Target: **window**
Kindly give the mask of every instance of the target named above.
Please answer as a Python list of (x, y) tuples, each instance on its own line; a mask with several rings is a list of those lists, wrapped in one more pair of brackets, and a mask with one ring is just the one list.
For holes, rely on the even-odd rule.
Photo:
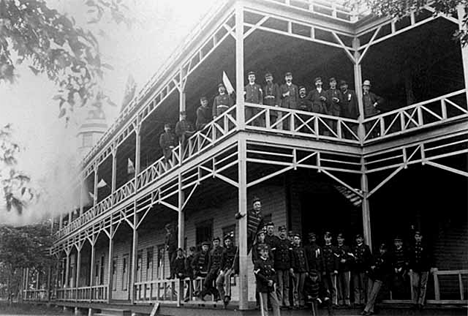
[(142, 280), (142, 270), (143, 261), (142, 263), (143, 257), (143, 250), (139, 250), (137, 254), (137, 269), (136, 282), (141, 282)]
[(122, 290), (126, 291), (128, 287), (128, 275), (129, 277), (128, 270), (128, 262), (129, 256), (130, 255), (126, 254), (123, 256), (122, 273)]
[(105, 263), (105, 259), (104, 255), (101, 256), (100, 267), (99, 284), (100, 285), (104, 285), (104, 277)]
[(153, 280), (153, 273), (154, 265), (153, 261), (154, 253), (154, 247), (149, 247), (151, 248), (147, 248), (147, 252), (146, 271), (146, 280), (148, 281)]
[(163, 244), (159, 245), (158, 244), (157, 250), (158, 248), (157, 261), (157, 279), (164, 279), (165, 271), (165, 263), (164, 259), (165, 255), (165, 245)]
[(236, 241), (236, 224), (231, 224), (233, 225), (226, 226), (222, 228), (222, 239), (223, 241), (225, 236), (229, 235), (232, 237), (233, 243), (233, 244), (237, 244)]
[(113, 259), (112, 268), (112, 287), (113, 291), (116, 291), (117, 289), (117, 269), (118, 257), (114, 257)]
[(83, 142), (82, 146), (85, 147), (92, 147), (93, 145), (93, 134), (91, 133), (83, 133)]
[(196, 246), (200, 245), (203, 241), (211, 241), (213, 237), (213, 220), (211, 219), (206, 221), (200, 222), (196, 225)]

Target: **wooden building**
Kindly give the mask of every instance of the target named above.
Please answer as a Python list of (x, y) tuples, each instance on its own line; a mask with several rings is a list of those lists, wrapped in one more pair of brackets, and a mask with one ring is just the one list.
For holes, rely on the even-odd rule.
[[(350, 244), (356, 233), (363, 233), (368, 244), (373, 247), (401, 233), (409, 243), (411, 228), (422, 230), (426, 239), (433, 245), (438, 270), (429, 281), (428, 304), (467, 304), (468, 246), (467, 195), (468, 109), (467, 105), (468, 49), (451, 38), (461, 23), (459, 16), (435, 16), (431, 7), (398, 20), (349, 10), (337, 1), (299, 0), (225, 0), (218, 2), (159, 71), (122, 112), (119, 117), (83, 160), (81, 173), (76, 177), (75, 190), (85, 196), (88, 191), (93, 193), (94, 200), (82, 199), (80, 206), (61, 217), (53, 252), (61, 262), (51, 286), (52, 299), (66, 306), (97, 303), (128, 304), (130, 309), (157, 303), (185, 308), (200, 301), (183, 302), (184, 283), (170, 279), (164, 244), (166, 223), (177, 223), (179, 246), (185, 249), (216, 236), (233, 233), (240, 250), (240, 273), (231, 279), (234, 305), (241, 310), (251, 309), (255, 301), (255, 288), (251, 258), (247, 256), (246, 217), (236, 222), (234, 213), (246, 213), (255, 195), (262, 199), (262, 213), (275, 223), (306, 236), (308, 232), (344, 232)], [(312, 89), (314, 77), (321, 76), (327, 90), (329, 77), (346, 80), (359, 98), (359, 112), (363, 113), (362, 84), (365, 79), (372, 81), (372, 91), (386, 100), (380, 114), (369, 118), (353, 119), (244, 102), (244, 86), (250, 70), (257, 73), (257, 83), (264, 85), (264, 75), (268, 70), (281, 85), (286, 71), (293, 72), (293, 83)], [(236, 104), (191, 137), (183, 148), (177, 147), (167, 164), (157, 143), (165, 123), (176, 124), (181, 110), (185, 110), (190, 121), (194, 122), (201, 95), (208, 97), (210, 108), (224, 71), (236, 90)], [(24, 294), (31, 299), (38, 298), (41, 290), (27, 287)], [(253, 110), (255, 117), (245, 117), (246, 110)], [(399, 302), (388, 295), (386, 303)], [(353, 205), (350, 200), (352, 196), (361, 201)], [(101, 179), (109, 184), (99, 189)]]

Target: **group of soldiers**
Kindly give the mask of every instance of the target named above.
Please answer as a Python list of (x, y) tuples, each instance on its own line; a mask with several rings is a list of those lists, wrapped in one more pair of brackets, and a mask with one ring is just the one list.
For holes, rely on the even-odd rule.
[[(322, 77), (316, 77), (313, 81), (315, 88), (308, 92), (304, 86), (298, 86), (293, 83), (293, 76), (291, 72), (286, 72), (284, 78), (285, 82), (280, 85), (273, 82), (273, 75), (269, 72), (265, 74), (265, 82), (263, 86), (257, 83), (255, 74), (252, 70), (248, 75), (248, 82), (244, 89), (244, 98), (247, 103), (266, 105), (273, 107), (305, 111), (352, 119), (357, 119), (359, 115), (358, 102), (356, 92), (348, 88), (348, 83), (344, 80), (337, 81), (334, 77), (329, 78), (329, 90), (324, 90)], [(210, 108), (208, 99), (204, 96), (200, 98), (200, 105), (196, 111), (196, 121), (195, 126), (187, 119), (185, 110), (180, 113), (180, 119), (176, 124), (174, 133), (169, 123), (165, 125), (165, 132), (160, 135), (160, 145), (167, 162), (171, 156), (172, 151), (180, 142), (183, 146), (189, 137), (197, 131), (202, 129), (208, 124), (233, 106), (235, 102), (235, 96), (229, 94), (224, 84), (220, 83), (218, 87), (218, 95), (214, 99)], [(363, 95), (362, 99), (365, 118), (379, 114), (384, 99), (370, 91), (371, 83), (366, 79), (363, 83)], [(275, 125), (277, 129), (289, 129), (289, 120), (281, 120), (284, 112), (278, 111), (270, 111), (270, 124)], [(245, 116), (246, 121), (252, 119), (261, 109), (247, 106)], [(326, 123), (330, 128), (323, 131), (324, 135), (330, 134), (329, 130), (336, 130), (336, 122), (330, 120)], [(256, 117), (251, 124), (258, 126), (265, 126), (264, 119)]]

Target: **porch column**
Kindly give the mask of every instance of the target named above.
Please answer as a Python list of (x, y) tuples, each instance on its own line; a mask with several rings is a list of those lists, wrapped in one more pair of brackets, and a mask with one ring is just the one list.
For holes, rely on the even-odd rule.
[(244, 34), (243, 27), (244, 21), (243, 8), (242, 3), (236, 3), (236, 11), (235, 15), (236, 21), (235, 26), (236, 24), (236, 99), (237, 109), (236, 113), (238, 126), (238, 129), (242, 130), (245, 129), (245, 120), (244, 97)]
[[(185, 83), (183, 69), (181, 66), (180, 71), (179, 78), (179, 82), (180, 86), (178, 87), (179, 93), (179, 120), (181, 120), (181, 117), (180, 112), (184, 111), (185, 113), (186, 109), (186, 102)], [(179, 147), (179, 165), (182, 165), (183, 159), (183, 154), (184, 148), (182, 142), (179, 141), (180, 146)]]
[(80, 196), (79, 200), (80, 214), (81, 215), (83, 214), (84, 204), (84, 198), (83, 200), (84, 192), (84, 185), (83, 181), (80, 181)]
[(91, 243), (91, 253), (90, 272), (90, 287), (91, 289), (90, 294), (89, 301), (92, 302), (93, 295), (93, 291), (92, 287), (94, 284), (94, 273), (95, 255), (95, 241), (93, 236), (93, 239)]
[(137, 228), (138, 222), (137, 207), (136, 200), (134, 203), (133, 226), (133, 230), (132, 251), (132, 255), (130, 281), (130, 290), (129, 292), (131, 304), (134, 304), (135, 300), (135, 285), (137, 269), (137, 256), (138, 250), (137, 252), (138, 240), (138, 233)]
[(63, 227), (63, 213), (60, 213), (59, 218), (59, 229), (60, 231)]
[(76, 273), (76, 278), (75, 287), (78, 288), (80, 284), (79, 284), (81, 269), (81, 254), (82, 246), (78, 247), (77, 248), (77, 256)]
[(355, 59), (354, 68), (354, 72), (355, 90), (358, 101), (359, 116), (358, 119), (359, 123), (358, 130), (358, 134), (361, 144), (363, 143), (365, 136), (365, 131), (363, 123), (364, 117), (364, 106), (362, 96), (362, 72), (360, 60), (361, 55), (358, 50), (360, 45), (359, 39), (357, 37), (353, 39), (354, 59)]
[(98, 187), (97, 189), (98, 181), (98, 167), (97, 163), (94, 167), (94, 174), (93, 191), (93, 196), (94, 194), (93, 201), (93, 207), (95, 207), (97, 203), (97, 201), (98, 195), (97, 197), (98, 191)]
[(111, 187), (111, 194), (115, 192), (116, 188), (117, 166), (117, 146), (114, 146), (112, 150), (112, 177), (111, 182), (112, 180)]
[(178, 198), (178, 203), (179, 207), (178, 214), (178, 247), (180, 248), (184, 248), (185, 235), (185, 231), (184, 227), (185, 223), (185, 217), (184, 213), (183, 208), (185, 201), (185, 194), (182, 189), (182, 176), (183, 175), (179, 174), (178, 185), (178, 189), (179, 193)]
[[(466, 95), (468, 100), (468, 45), (464, 46), (460, 44), (461, 49), (462, 59), (464, 78), (465, 84), (465, 89), (467, 89)], [(467, 31), (465, 27), (463, 25), (463, 19), (466, 13), (464, 6), (460, 4), (457, 8), (457, 11), (459, 23), (459, 29), (462, 30)]]
[(135, 169), (135, 178), (137, 177), (140, 172), (141, 164), (140, 166), (141, 154), (141, 123), (139, 122), (138, 121), (135, 130), (136, 135), (135, 156), (135, 165), (134, 163)]
[(69, 286), (69, 275), (70, 257), (70, 250), (68, 251), (66, 251), (66, 257), (65, 274), (65, 280), (64, 287), (68, 288)]
[[(238, 221), (239, 225), (239, 279), (239, 310), (245, 310), (248, 308), (248, 273), (252, 273), (248, 269), (247, 239), (247, 215), (244, 216)], [(239, 141), (238, 146), (238, 179), (239, 183), (238, 192), (238, 205), (240, 214), (247, 214), (247, 178), (246, 171), (247, 173), (246, 156), (246, 143), (245, 138), (241, 137)]]
[[(110, 228), (109, 241), (109, 245), (108, 254), (109, 258), (108, 263), (108, 291), (107, 302), (109, 305), (112, 299), (113, 283), (113, 248), (114, 244), (113, 240), (114, 230), (113, 225), (111, 224)], [(111, 222), (112, 223), (112, 219)]]
[(370, 209), (368, 197), (367, 197), (369, 192), (368, 179), (366, 172), (365, 162), (364, 158), (361, 158), (361, 189), (363, 193), (362, 210), (363, 232), (364, 237), (365, 241), (369, 246), (372, 251), (372, 243), (370, 215)]

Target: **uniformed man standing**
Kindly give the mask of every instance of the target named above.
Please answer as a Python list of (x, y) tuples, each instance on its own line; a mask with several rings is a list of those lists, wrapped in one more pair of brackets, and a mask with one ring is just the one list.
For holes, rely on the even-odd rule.
[(205, 280), (203, 290), (200, 296), (202, 300), (204, 300), (204, 296), (208, 294), (212, 294), (214, 296), (214, 300), (217, 301), (220, 299), (220, 295), (214, 285), (219, 271), (221, 267), (221, 260), (223, 255), (224, 249), (220, 244), (220, 237), (215, 237), (212, 242), (213, 244), (213, 248), (210, 252), (208, 268), (208, 273)]
[[(220, 269), (216, 282), (220, 298), (223, 299), (224, 304), (227, 305), (231, 299), (231, 284), (230, 279), (231, 275), (238, 273), (238, 248), (233, 244), (232, 237), (228, 235), (224, 237), (224, 243), (225, 247), (222, 255)], [(226, 283), (226, 292), (224, 289), (224, 283)]]
[(292, 271), (295, 277), (294, 286), (294, 307), (303, 308), (305, 304), (304, 289), (305, 279), (308, 273), (309, 269), (305, 251), (301, 244), (301, 238), (299, 234), (294, 235), (294, 246), (292, 250)]
[[(273, 75), (268, 71), (265, 75), (265, 79), (266, 83), (263, 89), (264, 94), (263, 95), (263, 104), (273, 107), (279, 107), (280, 101), (280, 96), (279, 87), (277, 83), (273, 83)], [(270, 109), (270, 126), (274, 125), (277, 121), (278, 113), (277, 111)]]
[(405, 299), (406, 289), (410, 287), (407, 286), (407, 280), (409, 265), (409, 255), (407, 249), (404, 247), (402, 238), (399, 236), (394, 237), (394, 244), (390, 253), (390, 257), (392, 268), (392, 285), (391, 283), (392, 297), (394, 299)]
[(325, 232), (324, 237), (325, 243), (322, 249), (322, 254), (323, 258), (322, 263), (322, 269), (323, 282), (326, 289), (331, 292), (332, 303), (335, 307), (337, 304), (337, 277), (339, 265), (337, 249), (332, 243), (332, 236), (330, 232)]
[(274, 233), (274, 230), (275, 226), (273, 222), (269, 222), (265, 224), (266, 231), (265, 242), (266, 243), (271, 247), (272, 251), (274, 251), (276, 244), (279, 239)]
[(172, 152), (173, 150), (177, 145), (177, 136), (172, 132), (170, 124), (165, 124), (164, 128), (165, 132), (160, 135), (159, 144), (163, 151), (164, 160), (166, 164), (169, 164), (169, 162), (172, 156)]
[[(316, 270), (320, 272), (321, 272), (321, 268), (322, 252), (321, 247), (317, 244), (316, 239), (316, 235), (313, 231), (308, 234), (309, 244), (305, 246), (306, 256), (307, 256), (308, 264), (310, 270)], [(321, 273), (319, 273), (319, 278), (321, 281)]]
[[(263, 104), (263, 93), (262, 89), (260, 85), (255, 83), (256, 78), (254, 72), (250, 71), (248, 74), (248, 84), (244, 88), (245, 102), (249, 103), (258, 104)], [(257, 108), (250, 107), (246, 104), (246, 115), (245, 119), (247, 123), (254, 115), (260, 113), (261, 109)], [(247, 124), (251, 124), (253, 126), (264, 126), (264, 120), (260, 118), (256, 118), (251, 122)]]
[(264, 227), (264, 223), (263, 216), (261, 210), (261, 200), (257, 196), (253, 200), (253, 209), (249, 210), (246, 214), (241, 214), (238, 212), (234, 215), (237, 220), (247, 215), (247, 254), (249, 254), (251, 250), (258, 231)]
[(276, 295), (275, 286), (276, 275), (275, 270), (273, 266), (273, 261), (269, 257), (269, 252), (266, 246), (260, 248), (260, 258), (254, 262), (254, 273), (256, 278), (257, 292), (259, 293), (260, 303), (260, 307), (263, 315), (268, 316), (268, 299), (271, 303), (274, 316), (280, 316), (281, 314), (278, 300)]
[(180, 143), (182, 146), (184, 149), (188, 139), (188, 138), (194, 134), (194, 129), (192, 123), (187, 120), (186, 119), (186, 112), (181, 110), (180, 115), (180, 119), (177, 123), (175, 129), (176, 134), (179, 138)]
[(339, 263), (338, 268), (337, 283), (338, 301), (339, 305), (343, 305), (350, 306), (350, 288), (351, 272), (350, 272), (353, 261), (353, 255), (350, 247), (344, 244), (345, 239), (343, 233), (339, 233), (337, 236), (337, 251)]
[(194, 277), (197, 279), (196, 282), (197, 285), (195, 289), (194, 296), (199, 296), (201, 293), (201, 283), (200, 278), (206, 277), (208, 273), (209, 264), (210, 260), (210, 254), (209, 250), (210, 244), (208, 241), (203, 241), (201, 251), (197, 252), (194, 257), (192, 261), (191, 266), (194, 272)]
[[(297, 109), (298, 105), (299, 98), (299, 94), (298, 87), (294, 84), (292, 82), (293, 77), (291, 72), (286, 72), (285, 77), (285, 83), (280, 86), (281, 107), (288, 109)], [(283, 125), (286, 130), (290, 130), (289, 129), (288, 119), (282, 124), (278, 124), (278, 129), (283, 129)], [(280, 112), (278, 116), (278, 120), (282, 118), (282, 113)]]
[(219, 95), (216, 96), (213, 103), (212, 111), (213, 119), (215, 119), (223, 113), (228, 110), (228, 108), (232, 107), (234, 103), (231, 97), (227, 94), (226, 89), (223, 83), (218, 84), (218, 89)]
[(206, 97), (201, 97), (200, 100), (200, 104), (201, 104), (198, 108), (196, 114), (197, 114), (196, 125), (197, 130), (201, 130), (210, 122), (211, 122), (213, 115), (212, 116), (212, 111), (213, 110), (208, 107), (208, 101)]
[(353, 266), (352, 273), (352, 278), (354, 290), (354, 305), (364, 305), (367, 301), (367, 279), (366, 272), (369, 270), (372, 258), (371, 252), (369, 246), (364, 243), (364, 237), (360, 234), (356, 234), (356, 243), (353, 249), (353, 253), (355, 262)]
[(276, 243), (275, 248), (273, 252), (274, 266), (277, 274), (277, 294), (280, 306), (283, 306), (289, 308), (290, 306), (289, 289), (291, 268), (291, 250), (292, 250), (290, 242), (287, 238), (286, 226), (279, 226), (279, 237)]

